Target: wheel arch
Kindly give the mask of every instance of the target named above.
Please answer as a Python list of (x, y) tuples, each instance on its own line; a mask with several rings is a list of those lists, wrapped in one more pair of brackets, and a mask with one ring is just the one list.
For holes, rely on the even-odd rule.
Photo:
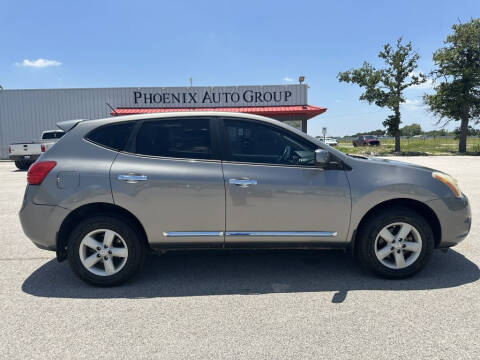
[(72, 211), (63, 221), (57, 234), (56, 243), (56, 252), (58, 261), (64, 261), (67, 257), (68, 238), (71, 232), (79, 222), (89, 217), (101, 215), (112, 215), (121, 217), (131, 223), (139, 232), (141, 238), (145, 243), (148, 249), (150, 249), (147, 236), (144, 227), (136, 217), (129, 211), (117, 205), (108, 203), (90, 203), (79, 207)]
[(436, 248), (441, 240), (441, 226), (438, 217), (432, 209), (425, 203), (417, 200), (405, 198), (396, 198), (398, 199), (393, 199), (382, 202), (372, 207), (361, 219), (357, 226), (352, 233), (351, 243), (350, 247), (353, 255), (355, 252), (355, 247), (358, 234), (362, 227), (368, 220), (372, 216), (376, 213), (384, 210), (388, 208), (401, 207), (410, 209), (422, 215), (431, 227), (434, 236), (435, 246)]

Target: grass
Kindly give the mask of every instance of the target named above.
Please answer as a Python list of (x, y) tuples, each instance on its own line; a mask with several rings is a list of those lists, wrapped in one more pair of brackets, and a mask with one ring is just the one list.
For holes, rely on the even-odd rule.
[[(358, 147), (353, 147), (351, 140), (338, 140), (338, 144), (337, 149), (343, 152), (351, 154), (368, 155), (380, 156), (395, 155), (411, 156), (418, 155), (459, 155), (458, 150), (458, 140), (451, 137), (438, 137), (434, 138), (420, 139), (417, 138), (401, 139), (401, 153), (394, 153), (394, 139), (380, 139), (381, 145), (372, 147), (368, 146)], [(467, 141), (467, 155), (480, 155), (480, 137), (469, 137)]]

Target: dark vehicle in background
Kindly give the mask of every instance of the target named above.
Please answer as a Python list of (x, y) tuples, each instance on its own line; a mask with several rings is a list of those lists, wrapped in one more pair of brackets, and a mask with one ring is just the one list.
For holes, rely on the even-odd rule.
[(361, 135), (352, 141), (352, 143), (354, 147), (361, 146), (377, 146), (381, 145), (379, 140), (376, 136), (370, 135)]

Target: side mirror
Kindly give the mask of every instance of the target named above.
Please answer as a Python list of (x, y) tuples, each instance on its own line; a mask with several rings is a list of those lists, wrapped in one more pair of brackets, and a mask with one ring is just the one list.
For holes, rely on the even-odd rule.
[(330, 154), (328, 151), (321, 149), (316, 149), (315, 152), (315, 165), (321, 166), (326, 166), (330, 161)]

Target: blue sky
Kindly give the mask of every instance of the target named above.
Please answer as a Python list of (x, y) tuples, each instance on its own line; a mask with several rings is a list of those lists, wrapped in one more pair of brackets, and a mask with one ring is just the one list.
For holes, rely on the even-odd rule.
[[(206, 1), (45, 1), (0, 0), (0, 84), (6, 88), (105, 87), (124, 86), (186, 86), (190, 76), (197, 86), (227, 85), (286, 84), (305, 74), (309, 87), (309, 104), (328, 107), (327, 112), (309, 121), (309, 133), (317, 136), (325, 125), (330, 135), (341, 135), (382, 128), (381, 123), (389, 112), (358, 100), (361, 90), (356, 86), (337, 82), (336, 73), (361, 65), (364, 60), (377, 64), (377, 53), (385, 42), (394, 42), (400, 36), (411, 41), (421, 56), (419, 69), (426, 72), (432, 69), (432, 52), (441, 46), (453, 23), (480, 16), (480, 1), (300, 1)], [(403, 107), (403, 124), (418, 122), (426, 129), (436, 128), (435, 121), (422, 105), (421, 97), (429, 86), (406, 91), (408, 102)], [(41, 64), (38, 59), (51, 60)]]

